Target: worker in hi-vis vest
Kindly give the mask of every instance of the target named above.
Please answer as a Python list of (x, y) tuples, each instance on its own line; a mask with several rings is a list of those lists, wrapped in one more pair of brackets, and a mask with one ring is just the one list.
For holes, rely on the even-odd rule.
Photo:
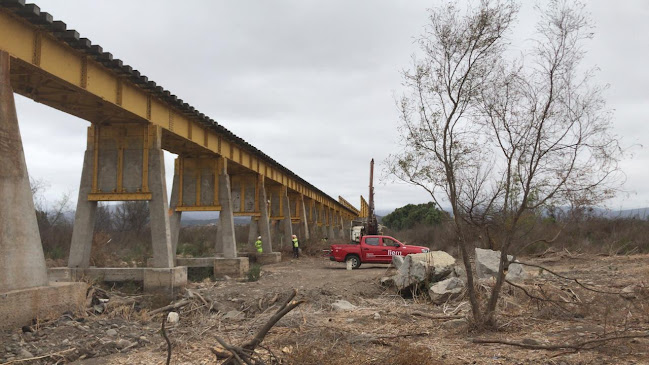
[(257, 252), (258, 253), (263, 253), (262, 243), (261, 236), (258, 236), (256, 243), (255, 241), (255, 245)]
[(297, 238), (296, 235), (292, 235), (292, 239), (293, 253), (295, 258), (299, 258), (299, 243)]

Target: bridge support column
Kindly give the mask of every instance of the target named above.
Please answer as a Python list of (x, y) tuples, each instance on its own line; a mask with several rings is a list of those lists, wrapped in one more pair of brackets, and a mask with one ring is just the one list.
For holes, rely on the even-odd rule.
[(228, 276), (243, 277), (249, 269), (249, 261), (247, 257), (237, 257), (237, 251), (234, 227), (234, 217), (230, 178), (227, 172), (227, 162), (223, 160), (222, 169), (219, 174), (219, 200), (221, 207), (219, 218), (219, 228), (217, 242), (222, 246), (216, 248), (222, 250), (223, 257), (214, 259), (214, 275), (217, 277)]
[(170, 268), (174, 267), (175, 254), (173, 251), (170, 219), (168, 214), (169, 210), (165, 177), (164, 160), (163, 150), (161, 148), (161, 128), (155, 127), (155, 140), (149, 151), (149, 186), (152, 196), (149, 202), (150, 220), (151, 234), (153, 250), (153, 266), (157, 268)]
[(94, 154), (94, 147), (91, 136), (89, 134), (87, 151), (85, 152), (76, 210), (68, 262), (68, 267), (73, 268), (88, 268), (90, 263), (90, 257), (94, 232), (95, 218), (98, 201), (90, 201), (87, 199), (92, 187), (92, 177), (94, 166), (93, 158)]
[(310, 238), (309, 226), (307, 220), (307, 213), (303, 195), (300, 195), (300, 202), (299, 200), (301, 216), (300, 217), (300, 225), (302, 232), (302, 237), (300, 237), (300, 240), (308, 241)]
[(283, 187), (282, 190), (283, 210), (282, 214), (283, 214), (282, 224), (284, 232), (284, 239), (289, 245), (289, 247), (292, 247), (292, 236), (293, 234), (292, 229), (291, 214), (290, 203), (286, 187)]
[(327, 223), (328, 224), (327, 229), (328, 238), (331, 239), (335, 239), (336, 237), (334, 227), (335, 222), (333, 212), (331, 209), (328, 209), (327, 214), (328, 218)]
[[(164, 155), (162, 148), (162, 129), (156, 126), (131, 123), (107, 125), (95, 124), (88, 129), (88, 145), (84, 161), (68, 265), (69, 269), (65, 277), (71, 280), (76, 278), (73, 272), (88, 270), (94, 232), (95, 212), (99, 201), (148, 201), (153, 256), (149, 261), (150, 268), (144, 269), (143, 275), (138, 277), (144, 284), (145, 291), (153, 291), (172, 294), (186, 283), (186, 267), (175, 267), (175, 254), (178, 230), (172, 228), (173, 209), (169, 208), (165, 177)], [(60, 273), (61, 269), (49, 270)], [(179, 222), (180, 216), (175, 216)]]
[[(269, 222), (271, 234), (271, 238), (276, 240), (275, 241), (271, 246), (276, 248), (281, 247), (282, 242), (282, 238), (280, 234), (279, 225), (279, 220), (273, 220)], [(262, 238), (263, 240), (263, 235)]]
[(343, 238), (350, 240), (351, 238), (350, 232), (351, 228), (351, 222), (348, 220), (343, 219)]
[(338, 236), (338, 238), (343, 239), (345, 238), (344, 224), (342, 215), (338, 213), (337, 218), (337, 223), (339, 231)]
[(10, 82), (10, 58), (8, 53), (0, 51), (0, 325), (1, 329), (28, 325), (35, 318), (44, 319), (50, 315), (68, 310), (77, 311), (85, 300), (86, 283), (77, 283), (49, 284), (48, 276), (40, 237), (19, 128), (12, 88)]
[(180, 187), (179, 188), (180, 178), (176, 167), (173, 179), (171, 195), (169, 208), (170, 224), (171, 233), (172, 251), (175, 262), (179, 240), (179, 233), (181, 226), (182, 211), (175, 211), (178, 205), (179, 197), (178, 198), (179, 193)]
[(258, 197), (259, 201), (260, 217), (258, 224), (259, 234), (262, 238), (262, 245), (264, 254), (269, 253), (273, 253), (272, 239), (271, 232), (269, 217), (269, 209), (265, 186), (264, 177), (260, 175), (259, 180)]
[[(232, 201), (230, 182), (229, 176), (227, 172), (227, 166), (221, 172), (219, 176), (219, 201), (221, 205), (221, 210), (219, 216), (219, 229), (218, 233), (220, 237), (220, 241), (222, 248), (223, 257), (227, 259), (233, 259), (237, 257), (237, 252), (234, 225), (234, 219)], [(217, 236), (217, 243), (219, 240)], [(217, 247), (217, 253), (219, 248)]]
[(0, 51), (0, 292), (5, 292), (16, 289), (48, 285), (47, 273), (28, 175), (17, 118), (9, 72), (9, 54)]
[[(256, 242), (257, 238), (259, 235), (259, 220), (255, 217), (251, 217), (249, 226), (248, 239), (248, 244), (251, 251), (252, 252), (256, 252), (256, 247), (254, 243)], [(262, 242), (263, 244), (263, 239)]]

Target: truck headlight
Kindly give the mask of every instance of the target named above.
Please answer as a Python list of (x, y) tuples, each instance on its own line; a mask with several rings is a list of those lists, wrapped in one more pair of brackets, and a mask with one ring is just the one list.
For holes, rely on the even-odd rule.
[(422, 253), (428, 253), (429, 251), (429, 249), (424, 248), (423, 250), (422, 248)]

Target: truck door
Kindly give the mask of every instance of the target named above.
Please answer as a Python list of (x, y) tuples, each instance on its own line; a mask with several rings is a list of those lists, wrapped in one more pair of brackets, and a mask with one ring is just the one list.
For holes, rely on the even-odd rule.
[(380, 244), (380, 237), (372, 236), (366, 236), (362, 238), (364, 244), (361, 244), (361, 248), (362, 262), (374, 262), (381, 261), (381, 256), (383, 247)]
[(393, 256), (397, 255), (404, 256), (406, 255), (403, 252), (403, 247), (400, 243), (393, 239), (389, 237), (382, 237), (383, 255), (384, 255), (383, 260), (391, 262)]

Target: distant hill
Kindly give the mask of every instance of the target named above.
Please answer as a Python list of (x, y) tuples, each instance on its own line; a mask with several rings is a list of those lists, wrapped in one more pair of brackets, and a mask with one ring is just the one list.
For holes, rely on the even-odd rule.
[[(207, 225), (214, 224), (218, 222), (219, 212), (183, 212), (181, 219), (182, 226)], [(242, 225), (249, 224), (250, 220), (250, 217), (234, 217), (234, 225)]]

